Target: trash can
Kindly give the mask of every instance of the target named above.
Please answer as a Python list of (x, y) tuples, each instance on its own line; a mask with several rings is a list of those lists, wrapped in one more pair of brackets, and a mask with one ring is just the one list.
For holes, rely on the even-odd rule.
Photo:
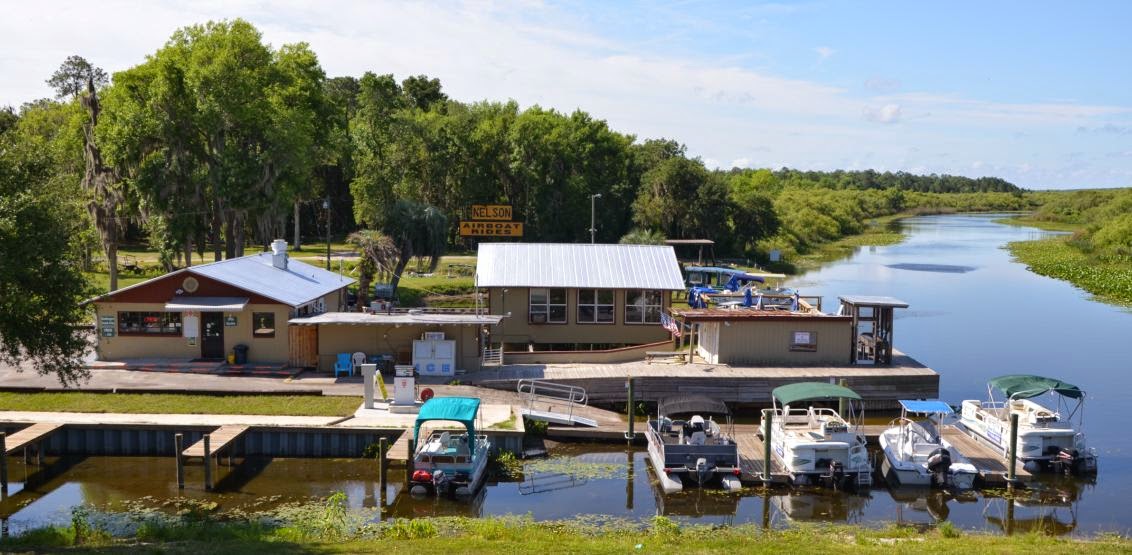
[(244, 344), (239, 344), (234, 347), (235, 355), (235, 363), (241, 365), (247, 363), (248, 346)]

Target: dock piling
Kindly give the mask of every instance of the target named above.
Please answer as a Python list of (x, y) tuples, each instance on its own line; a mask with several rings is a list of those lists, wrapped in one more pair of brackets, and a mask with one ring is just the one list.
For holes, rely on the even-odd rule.
[(635, 462), (633, 450), (628, 447), (626, 451), (627, 463), (626, 496), (626, 509), (630, 511), (634, 510), (634, 495), (635, 473)]
[(0, 488), (2, 486), (5, 497), (7, 493), (8, 481), (7, 455), (6, 440), (6, 432), (0, 432)]
[[(846, 418), (847, 410), (848, 399), (843, 397), (838, 399), (838, 410), (839, 416), (844, 419)], [(848, 383), (846, 379), (842, 378), (839, 381), (839, 386), (848, 388)]]
[(769, 485), (772, 480), (771, 468), (772, 470), (771, 451), (772, 428), (773, 418), (773, 411), (764, 408), (763, 414), (764, 432), (763, 444), (764, 442), (764, 452), (763, 479), (764, 483)]
[(44, 442), (41, 441), (36, 444), (37, 467), (38, 466), (42, 467), (44, 464)]
[(175, 450), (176, 474), (178, 489), (184, 489), (185, 485), (184, 477), (183, 446), (183, 434), (178, 433), (174, 435)]
[(379, 483), (381, 490), (381, 499), (384, 500), (385, 492), (387, 485), (387, 479), (388, 459), (387, 457), (388, 441), (387, 437), (380, 437), (379, 440), (378, 467), (379, 477)]
[(1019, 416), (1016, 412), (1010, 415), (1010, 437), (1008, 459), (1008, 474), (1007, 479), (1008, 483), (1008, 487), (1012, 489), (1016, 481), (1017, 439)]
[(206, 491), (212, 491), (212, 471), (210, 441), (210, 435), (206, 433), (203, 437), (203, 448), (204, 454), (203, 458), (204, 466), (204, 486)]
[(634, 406), (634, 380), (632, 377), (628, 377), (626, 382), (627, 394), (627, 414), (628, 418), (627, 431), (624, 437), (631, 443), (635, 437), (634, 428), (635, 415)]
[[(415, 439), (409, 439), (407, 446), (406, 471), (406, 481), (410, 480), (414, 469)], [(404, 433), (410, 433), (408, 430)]]

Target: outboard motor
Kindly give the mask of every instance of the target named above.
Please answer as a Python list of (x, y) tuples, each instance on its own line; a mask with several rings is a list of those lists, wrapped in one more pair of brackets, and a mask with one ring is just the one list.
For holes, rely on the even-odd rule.
[(1082, 461), (1079, 453), (1076, 449), (1060, 448), (1056, 456), (1051, 464), (1055, 471), (1062, 472), (1067, 475), (1076, 475), (1080, 473)]
[(835, 489), (843, 489), (845, 475), (844, 466), (842, 462), (834, 460), (829, 463), (829, 477), (831, 480), (832, 484)]
[(436, 494), (439, 495), (443, 492), (445, 494), (451, 494), (451, 481), (450, 479), (443, 470), (436, 470), (433, 474), (433, 483)]
[(706, 458), (701, 457), (697, 459), (695, 467), (695, 474), (698, 485), (702, 487), (705, 482), (710, 478), (714, 465), (709, 463)]
[(952, 463), (950, 454), (948, 450), (943, 448), (938, 448), (931, 452), (927, 460), (927, 468), (932, 474), (932, 481), (934, 485), (944, 487), (948, 485), (948, 474), (951, 463)]

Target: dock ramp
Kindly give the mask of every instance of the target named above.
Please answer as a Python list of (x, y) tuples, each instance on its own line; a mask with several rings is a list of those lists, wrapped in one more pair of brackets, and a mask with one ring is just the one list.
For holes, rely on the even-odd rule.
[(517, 390), (525, 405), (518, 410), (522, 416), (531, 419), (559, 425), (598, 427), (598, 421), (576, 413), (576, 409), (587, 405), (588, 397), (585, 388), (534, 379), (520, 379), (517, 384)]

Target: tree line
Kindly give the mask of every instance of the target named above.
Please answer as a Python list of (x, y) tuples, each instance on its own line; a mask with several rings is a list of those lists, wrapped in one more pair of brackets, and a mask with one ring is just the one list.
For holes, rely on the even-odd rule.
[[(273, 238), (288, 237), (298, 247), (303, 239), (333, 232), (368, 253), (363, 282), (383, 272), (395, 283), (410, 258), (425, 257), (433, 266), (446, 249), (470, 249), (475, 245), (457, 234), (472, 204), (509, 204), (525, 227), (526, 241), (587, 242), (592, 196), (602, 195), (595, 204), (598, 242), (655, 241), (671, 238), (714, 238), (719, 254), (761, 259), (770, 249), (801, 253), (821, 242), (859, 231), (865, 219), (916, 207), (961, 205), (962, 209), (1025, 207), (1022, 191), (1001, 179), (898, 173), (708, 168), (675, 139), (638, 137), (612, 130), (607, 123), (580, 109), (570, 113), (508, 101), (461, 102), (448, 97), (438, 79), (418, 74), (399, 81), (389, 74), (327, 77), (310, 45), (300, 43), (271, 47), (252, 24), (238, 19), (184, 27), (137, 65), (109, 76), (79, 56), (71, 56), (49, 80), (58, 96), (0, 111), (0, 177), (4, 178), (5, 229), (21, 229), (37, 218), (53, 218), (41, 233), (63, 233), (63, 244), (46, 241), (43, 255), (69, 268), (90, 270), (100, 251), (116, 290), (117, 248), (123, 240), (157, 249), (167, 270), (208, 257), (216, 260), (243, 255), (248, 244), (264, 248)], [(28, 348), (5, 328), (0, 330), (6, 348)], [(75, 301), (80, 295), (69, 281), (57, 297)], [(5, 287), (27, 278), (5, 275)], [(15, 231), (3, 241), (20, 241)]]

